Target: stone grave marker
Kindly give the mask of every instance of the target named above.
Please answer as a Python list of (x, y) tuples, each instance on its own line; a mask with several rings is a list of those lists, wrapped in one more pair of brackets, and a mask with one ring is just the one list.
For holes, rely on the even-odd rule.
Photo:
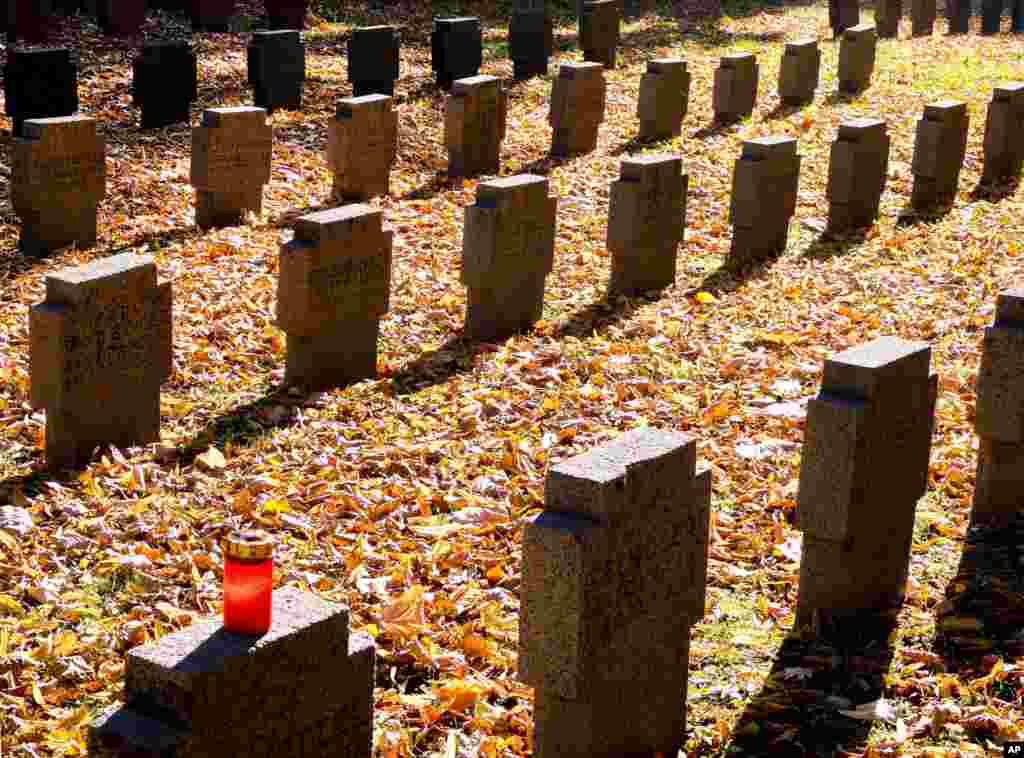
[(31, 307), (29, 320), (31, 395), (32, 408), (46, 409), (46, 459), (50, 466), (61, 467), (83, 465), (97, 446), (109, 444), (125, 447), (159, 441), (160, 384), (170, 376), (172, 368), (171, 283), (158, 283), (156, 267), (151, 257), (127, 253), (98, 259), (81, 266), (63, 269), (46, 277), (46, 301)]
[(965, 156), (968, 130), (968, 114), (966, 103), (948, 100), (926, 105), (923, 118), (917, 122), (917, 127), (912, 164), (914, 178), (911, 201), (912, 207), (917, 211), (925, 210), (933, 206), (951, 203), (955, 198), (960, 170)]
[(145, 20), (146, 10), (146, 0), (100, 0), (97, 8), (99, 25), (104, 33), (118, 35), (138, 35)]
[(471, 340), (499, 340), (529, 328), (542, 314), (545, 278), (552, 269), (557, 207), (557, 198), (548, 196), (549, 183), (547, 177), (525, 174), (479, 183), (475, 205), (465, 208), (461, 279), (468, 289), (464, 334)]
[(72, 115), (78, 110), (79, 104), (77, 80), (78, 72), (77, 62), (73, 60), (69, 48), (31, 48), (15, 47), (9, 49), (4, 71), (5, 113), (13, 119), (13, 136), (23, 136), (24, 120)]
[(685, 60), (680, 58), (661, 58), (648, 61), (646, 73), (641, 77), (637, 110), (640, 123), (639, 138), (646, 141), (667, 139), (681, 135), (683, 122), (687, 112), (691, 77)]
[(829, 0), (829, 24), (833, 32), (834, 39), (840, 39), (846, 29), (859, 24), (859, 0)]
[(837, 76), (839, 92), (847, 94), (860, 93), (869, 86), (875, 63), (877, 40), (875, 27), (870, 24), (859, 24), (844, 30), (841, 41)]
[(819, 77), (821, 56), (817, 38), (809, 37), (786, 43), (780, 67), (778, 90), (781, 102), (787, 106), (801, 106), (812, 102), (819, 83)]
[(352, 84), (354, 97), (375, 94), (394, 96), (394, 82), (400, 77), (400, 35), (394, 26), (385, 25), (354, 28), (348, 43), (348, 81)]
[(972, 524), (1007, 523), (1024, 505), (1024, 370), (1024, 289), (1011, 289), (999, 293), (993, 326), (985, 328), (977, 385), (975, 427), (979, 440), (976, 480), (972, 511)]
[(741, 156), (735, 163), (730, 210), (733, 234), (728, 260), (730, 265), (739, 266), (761, 261), (785, 251), (789, 222), (795, 210), (801, 158), (797, 154), (797, 140), (791, 137), (770, 136), (744, 141)]
[(938, 376), (929, 372), (930, 350), (929, 344), (884, 337), (826, 359), (820, 394), (808, 406), (797, 498), (797, 525), (804, 532), (796, 625), (813, 625), (817, 612), (881, 611), (898, 608), (904, 598), (916, 503), (926, 490)]
[(838, 136), (832, 147), (826, 193), (829, 203), (828, 230), (836, 232), (872, 225), (877, 217), (880, 199), (886, 184), (890, 143), (885, 124), (881, 119), (851, 119), (840, 124)]
[(274, 31), (257, 31), (253, 33), (251, 43), (247, 49), (248, 80), (254, 91), (254, 104), (271, 112), (277, 109), (301, 110), (303, 88), (305, 77), (305, 49), (298, 30), (278, 30)]
[(262, 637), (224, 631), (219, 617), (208, 617), (127, 652), (124, 702), (107, 707), (88, 728), (89, 755), (95, 758), (159, 755), (192, 758), (203, 756), (343, 756), (370, 758), (372, 752), (373, 694), (376, 651), (371, 636), (350, 631), (349, 608), (288, 586), (273, 592), (271, 629)]
[(676, 154), (646, 154), (625, 159), (621, 162), (620, 178), (611, 184), (606, 246), (612, 257), (609, 293), (634, 295), (671, 286), (675, 282), (677, 253), (684, 234), (688, 175), (684, 172), (681, 155)]
[(722, 56), (719, 67), (714, 72), (713, 108), (716, 123), (729, 123), (749, 117), (752, 113), (756, 101), (759, 71), (755, 56), (751, 53), (735, 53)]
[(15, 138), (12, 146), (11, 203), (22, 224), (20, 246), (28, 254), (41, 254), (74, 243), (83, 249), (95, 245), (97, 237), (97, 206), (106, 194), (105, 145), (103, 138), (96, 133), (97, 120), (81, 116), (65, 116), (47, 119), (30, 119), (24, 122), (24, 137)]
[(524, 528), (519, 626), (519, 679), (535, 688), (534, 757), (539, 758), (618, 758), (622, 756), (677, 755), (684, 741), (690, 627), (704, 616), (710, 513), (711, 471), (697, 469), (696, 443), (690, 437), (670, 430), (634, 429), (609, 442), (553, 466), (546, 477), (544, 511)]
[(968, 34), (971, 15), (971, 0), (946, 0), (945, 5), (950, 34)]
[(180, 122), (189, 123), (191, 103), (197, 98), (197, 61), (191, 45), (185, 40), (146, 42), (134, 60), (132, 89), (133, 105), (141, 108), (141, 125), (143, 129), (157, 128)]
[(992, 100), (989, 105), (984, 136), (984, 160), (982, 176), (982, 182), (988, 184), (1000, 183), (1019, 179), (1024, 161), (1024, 142), (1021, 137), (1024, 133), (1024, 82), (1007, 82), (998, 85), (994, 88)]
[(551, 155), (564, 156), (574, 153), (585, 153), (596, 149), (599, 127), (604, 120), (605, 110), (606, 86), (602, 64), (584, 61), (584, 63), (561, 63), (557, 78), (553, 81), (549, 115), (549, 122), (553, 129)]
[(385, 95), (368, 95), (359, 97), (338, 100), (335, 119), (328, 124), (328, 159), (333, 175), (332, 199), (350, 202), (367, 200), (373, 197), (388, 194), (390, 171), (396, 159), (398, 116), (392, 107), (392, 98)]
[(469, 78), (477, 75), (482, 61), (482, 39), (480, 19), (475, 17), (454, 17), (452, 18), (435, 18), (431, 37), (432, 53), (432, 68), (434, 72), (437, 86), (447, 91), (456, 79)]
[(208, 32), (218, 32), (222, 33), (231, 31), (231, 22), (235, 12), (235, 0), (190, 0), (190, 17), (193, 31)]
[(544, 0), (517, 0), (513, 7), (509, 32), (510, 57), (513, 62), (514, 78), (520, 80), (547, 74), (548, 62), (553, 50), (553, 26), (550, 18), (547, 14)]
[(307, 0), (266, 0), (267, 23), (270, 30), (303, 30), (305, 26), (305, 20), (308, 4)]
[(981, 33), (984, 35), (992, 35), (997, 34), (1000, 30), (1001, 19), (1003, 8), (1003, 0), (982, 0), (982, 16)]
[(936, 0), (911, 0), (911, 8), (912, 36), (930, 36), (933, 31), (934, 23), (936, 19)]
[(583, 12), (580, 17), (579, 38), (585, 61), (602, 63), (606, 68), (615, 68), (617, 49), (620, 39), (620, 0), (587, 0), (583, 5)]
[(879, 0), (876, 4), (876, 13), (875, 20), (877, 28), (878, 38), (898, 38), (899, 23), (902, 13), (902, 0)]
[(446, 103), (445, 128), (445, 140), (449, 154), (448, 173), (450, 177), (484, 174), (498, 174), (500, 166), (500, 149), (506, 133), (506, 96), (497, 77), (481, 75), (474, 77), (456, 80)]
[(287, 357), (285, 383), (317, 391), (376, 376), (377, 343), (380, 319), (388, 312), (390, 285), (393, 232), (383, 229), (383, 212), (366, 205), (352, 204), (304, 216), (296, 222), (294, 240), (282, 246), (280, 253), (276, 323), (287, 335)]
[(269, 181), (271, 172), (272, 132), (265, 109), (253, 107), (210, 108), (204, 111), (201, 125), (192, 130), (191, 183), (197, 190), (196, 222), (199, 227), (225, 226), (242, 222), (247, 211), (259, 214), (261, 210), (263, 185)]

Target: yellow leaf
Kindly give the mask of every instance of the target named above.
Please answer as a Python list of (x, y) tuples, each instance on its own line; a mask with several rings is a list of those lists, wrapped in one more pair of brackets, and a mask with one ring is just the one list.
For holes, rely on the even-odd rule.
[(710, 293), (703, 291), (696, 293), (695, 299), (702, 304), (710, 304), (717, 303), (718, 299)]
[(290, 505), (285, 499), (275, 499), (271, 498), (263, 503), (263, 511), (271, 513), (278, 513), (289, 512), (291, 509)]
[(46, 707), (46, 702), (41, 691), (39, 687), (38, 682), (33, 682), (32, 687), (32, 697), (34, 702), (38, 705), (42, 707)]
[(5, 594), (0, 594), (0, 611), (20, 617), (25, 614), (25, 608), (14, 598)]

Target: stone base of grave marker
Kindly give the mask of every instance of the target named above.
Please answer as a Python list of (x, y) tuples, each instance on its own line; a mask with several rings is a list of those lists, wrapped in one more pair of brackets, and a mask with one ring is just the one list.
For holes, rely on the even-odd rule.
[(146, 0), (101, 0), (98, 4), (98, 22), (104, 33), (118, 35), (134, 35), (139, 34), (146, 15)]
[(902, 0), (877, 0), (876, 5), (876, 15), (875, 19), (879, 38), (898, 38), (899, 23), (902, 13)]
[(307, 0), (266, 0), (266, 7), (268, 28), (272, 30), (301, 30), (305, 28), (305, 21), (307, 9)]
[(829, 203), (828, 229), (833, 233), (872, 225), (877, 217), (880, 199), (886, 183), (890, 142), (884, 122), (874, 119), (855, 119), (840, 124), (837, 140), (832, 147), (826, 193)]
[(936, 18), (936, 0), (911, 0), (912, 36), (930, 36), (933, 32), (934, 25)]
[(262, 211), (262, 197), (263, 189), (262, 185), (235, 192), (197, 190), (195, 211), (196, 225), (203, 229), (243, 224), (248, 213), (260, 215)]
[(653, 59), (647, 63), (647, 71), (641, 78), (637, 110), (640, 123), (639, 138), (646, 141), (667, 139), (681, 135), (682, 129), (682, 122), (688, 110), (688, 98), (691, 78), (685, 60), (672, 58)]
[(448, 168), (449, 177), (469, 176), (479, 174), (497, 174), (500, 167), (500, 149), (506, 133), (506, 95), (502, 89), (500, 80), (491, 76), (477, 76), (455, 81), (446, 104), (445, 125), (445, 140), (449, 155)]
[(328, 160), (334, 177), (332, 195), (334, 199), (350, 202), (367, 200), (373, 197), (388, 194), (390, 171), (396, 157), (398, 116), (392, 107), (392, 99), (384, 94), (338, 100), (335, 119), (328, 126)]
[(713, 107), (716, 123), (730, 123), (751, 116), (756, 101), (759, 71), (755, 56), (751, 53), (737, 53), (722, 56), (719, 67), (714, 72)]
[(254, 104), (271, 112), (277, 109), (301, 110), (303, 86), (305, 78), (305, 50), (299, 30), (279, 30), (275, 31), (258, 31), (253, 33), (251, 43), (247, 49), (247, 60), (248, 80), (254, 91)]
[(599, 128), (604, 119), (606, 90), (603, 68), (599, 63), (562, 63), (560, 67), (558, 76), (553, 83), (549, 115), (549, 122), (553, 129), (551, 152), (552, 156), (564, 156), (576, 153), (585, 153), (596, 149)]
[(936, 205), (944, 205), (952, 202), (956, 196), (958, 179), (965, 155), (968, 129), (968, 115), (966, 103), (954, 101), (941, 101), (926, 105), (923, 119), (918, 121), (912, 165), (914, 177), (911, 200), (911, 205), (915, 210), (922, 211)]
[(788, 106), (798, 106), (812, 102), (819, 82), (820, 62), (821, 56), (817, 38), (805, 38), (786, 43), (780, 67), (778, 90), (781, 102)]
[(620, 0), (587, 0), (583, 5), (583, 13), (580, 19), (579, 39), (585, 61), (601, 63), (606, 68), (614, 68), (620, 36)]
[(837, 75), (839, 91), (846, 94), (858, 94), (869, 86), (875, 63), (877, 40), (875, 27), (870, 24), (860, 24), (844, 30), (841, 42)]
[(225, 632), (218, 617), (201, 619), (188, 627), (128, 652), (125, 682), (126, 704), (108, 707), (88, 729), (89, 755), (95, 758), (124, 758), (153, 755), (192, 758), (211, 755), (292, 756), (307, 758), (332, 755), (371, 758), (375, 646), (369, 635), (349, 632), (349, 609), (289, 587), (274, 591), (271, 629), (261, 637)]
[(514, 79), (521, 80), (536, 76), (543, 76), (547, 74), (549, 58), (552, 52), (552, 24), (544, 9), (522, 11), (513, 10), (509, 32), (510, 57), (513, 61)]
[(1018, 180), (1024, 165), (1024, 145), (1020, 139), (1024, 131), (1024, 82), (1009, 82), (998, 85), (994, 88), (992, 100), (989, 105), (984, 136), (984, 160), (982, 176), (982, 182), (988, 184)]
[(447, 91), (455, 80), (477, 75), (482, 61), (482, 39), (480, 19), (475, 17), (435, 18), (431, 39), (432, 51), (432, 67), (438, 87)]
[(181, 122), (190, 122), (191, 103), (197, 98), (197, 61), (190, 45), (185, 40), (146, 43), (135, 59), (133, 66), (133, 80), (132, 87), (133, 105), (141, 108), (141, 127), (145, 129), (158, 128)]
[(399, 77), (399, 64), (400, 36), (394, 26), (379, 25), (353, 29), (348, 45), (348, 81), (353, 85), (353, 97), (375, 94), (394, 96), (394, 83)]
[(79, 104), (77, 81), (78, 71), (68, 48), (15, 48), (9, 49), (4, 74), (5, 113), (13, 119), (13, 136), (24, 136), (23, 125), (26, 119), (70, 116), (78, 110)]
[(764, 137), (743, 142), (742, 154), (735, 164), (730, 212), (733, 229), (732, 243), (728, 259), (730, 265), (741, 266), (762, 261), (784, 251), (787, 241), (789, 221), (794, 213), (798, 186), (800, 161), (796, 140), (790, 137)]
[(834, 39), (840, 39), (846, 29), (859, 24), (859, 0), (829, 0), (829, 25), (833, 32)]
[(982, 16), (981, 33), (985, 35), (991, 35), (996, 34), (1000, 31), (1001, 19), (1003, 8), (1003, 0), (982, 0)]

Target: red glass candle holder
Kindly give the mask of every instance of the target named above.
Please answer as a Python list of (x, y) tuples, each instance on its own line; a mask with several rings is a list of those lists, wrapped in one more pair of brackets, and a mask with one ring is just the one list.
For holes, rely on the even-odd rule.
[(268, 632), (271, 622), (271, 603), (273, 572), (273, 544), (270, 536), (260, 530), (233, 531), (225, 540), (224, 597), (224, 630), (238, 633), (260, 635)]

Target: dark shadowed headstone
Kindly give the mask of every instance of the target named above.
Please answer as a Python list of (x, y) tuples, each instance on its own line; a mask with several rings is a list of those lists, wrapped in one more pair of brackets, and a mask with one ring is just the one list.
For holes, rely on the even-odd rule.
[(388, 194), (390, 172), (396, 158), (398, 114), (392, 109), (392, 98), (385, 95), (368, 95), (360, 97), (338, 100), (335, 119), (330, 122), (328, 129), (328, 160), (334, 177), (332, 195), (335, 200), (364, 201), (376, 196)]
[(826, 193), (829, 203), (829, 230), (836, 232), (872, 225), (877, 217), (880, 199), (886, 183), (890, 142), (884, 122), (876, 119), (854, 119), (840, 124), (837, 140), (832, 145)]
[(553, 81), (548, 123), (553, 127), (551, 154), (557, 156), (590, 152), (596, 148), (600, 124), (604, 121), (606, 89), (603, 66), (597, 63), (561, 63), (558, 77)]
[(133, 105), (141, 108), (141, 125), (143, 129), (163, 127), (175, 123), (190, 122), (191, 103), (197, 98), (197, 60), (190, 44), (184, 40), (145, 43), (134, 60), (132, 89)]
[(797, 154), (797, 140), (791, 137), (771, 136), (744, 141), (741, 156), (735, 163), (730, 211), (733, 234), (728, 260), (730, 265), (739, 266), (762, 261), (784, 251), (787, 241), (789, 222), (795, 210), (801, 158)]
[(171, 283), (158, 284), (156, 266), (151, 258), (127, 253), (97, 260), (82, 266), (62, 270), (46, 277), (46, 300), (30, 310), (30, 363), (32, 407), (46, 410), (46, 458), (51, 466), (73, 466), (85, 463), (96, 446), (110, 444), (123, 447), (159, 441), (160, 384), (172, 374)]
[(77, 78), (79, 70), (68, 48), (13, 48), (9, 50), (4, 73), (5, 113), (13, 119), (14, 137), (23, 135), (23, 120), (73, 115), (78, 110), (79, 104)]
[(377, 341), (380, 319), (387, 313), (389, 302), (393, 232), (382, 229), (382, 211), (356, 203), (308, 215), (296, 221), (294, 240), (282, 246), (280, 253), (276, 323), (287, 335), (287, 361), (284, 383), (310, 390), (321, 390), (376, 376)]
[(912, 36), (929, 36), (933, 33), (934, 23), (936, 19), (936, 0), (911, 0)]
[(778, 89), (781, 102), (788, 106), (799, 106), (812, 102), (819, 83), (820, 62), (821, 56), (817, 38), (804, 38), (786, 43), (780, 69)]
[(509, 33), (509, 41), (510, 57), (513, 62), (514, 78), (521, 79), (546, 75), (549, 58), (552, 53), (552, 23), (546, 12), (544, 0), (517, 0), (512, 12)]
[(926, 105), (923, 118), (917, 122), (912, 169), (914, 176), (911, 203), (915, 210), (925, 210), (933, 206), (951, 203), (956, 196), (959, 174), (965, 157), (968, 129), (968, 114), (966, 103), (955, 101), (941, 101)]
[(971, 0), (946, 0), (945, 5), (950, 34), (964, 34), (968, 33), (972, 9), (972, 4)]
[(1024, 158), (1024, 82), (1008, 82), (996, 86), (988, 109), (984, 140), (984, 163), (982, 177), (983, 183), (994, 184), (1019, 179)]
[(68, 116), (48, 119), (30, 119), (24, 123), (24, 137), (14, 139), (12, 150), (11, 202), (22, 223), (20, 245), (27, 253), (40, 254), (74, 243), (81, 248), (92, 247), (97, 241), (97, 207), (106, 191), (105, 146), (104, 139), (96, 134), (96, 120), (81, 116)]
[(224, 33), (230, 31), (232, 18), (235, 14), (235, 0), (191, 0), (190, 7), (190, 15), (193, 31), (212, 32)]
[(677, 755), (684, 739), (690, 627), (704, 616), (712, 480), (708, 469), (697, 470), (696, 442), (681, 433), (646, 428), (629, 431), (616, 439), (550, 468), (545, 485), (545, 510), (524, 528), (519, 636), (519, 679), (535, 688), (534, 757), (539, 758), (620, 758), (624, 756)]
[(859, 24), (844, 30), (841, 41), (837, 76), (839, 92), (847, 94), (858, 94), (869, 86), (875, 63), (877, 40), (875, 27), (870, 24)]
[(876, 14), (875, 19), (879, 38), (898, 38), (899, 23), (902, 13), (902, 0), (877, 0), (876, 5)]
[(267, 21), (269, 29), (274, 30), (290, 29), (295, 30), (301, 30), (305, 28), (305, 20), (308, 4), (307, 0), (266, 0)]
[(102, 30), (107, 34), (126, 35), (133, 35), (138, 34), (145, 20), (146, 10), (146, 0), (99, 0), (98, 7), (98, 22)]
[(394, 83), (400, 76), (399, 54), (400, 50), (400, 36), (394, 26), (381, 25), (368, 27), (354, 28), (348, 43), (348, 80), (352, 85), (354, 98), (372, 94), (394, 95)]
[(639, 136), (641, 140), (661, 140), (681, 135), (682, 129), (682, 122), (687, 113), (691, 77), (685, 59), (667, 58), (653, 59), (647, 63), (647, 71), (641, 78), (637, 110), (640, 123)]
[(614, 68), (620, 37), (621, 0), (587, 0), (583, 5), (583, 12), (580, 18), (579, 39), (585, 61), (602, 63), (606, 68)]
[(437, 86), (448, 91), (456, 79), (467, 78), (477, 75), (482, 61), (482, 36), (480, 19), (475, 17), (434, 18), (431, 41), (432, 45), (432, 66)]
[(253, 33), (251, 43), (247, 49), (248, 81), (254, 92), (254, 104), (271, 112), (278, 109), (301, 110), (303, 88), (305, 77), (305, 50), (299, 30), (279, 30), (275, 31), (258, 31)]
[(263, 636), (243, 635), (224, 631), (219, 617), (208, 617), (127, 653), (124, 702), (104, 709), (90, 727), (88, 734), (89, 755), (94, 758), (236, 756), (345, 756), (370, 758), (372, 750), (373, 698), (375, 650), (373, 639), (364, 633), (349, 633), (349, 608), (287, 586), (273, 592), (271, 629)]
[(916, 503), (926, 490), (938, 377), (929, 371), (930, 351), (928, 344), (884, 337), (826, 360), (820, 394), (809, 402), (797, 496), (797, 524), (804, 534), (800, 570), (797, 625), (812, 625), (817, 612), (881, 611), (900, 607), (905, 592)]
[(829, 0), (829, 24), (833, 32), (833, 39), (839, 39), (846, 29), (859, 23), (859, 0)]
[(719, 67), (714, 71), (713, 108), (716, 123), (730, 123), (750, 116), (756, 103), (759, 69), (755, 56), (751, 53), (736, 53), (722, 56)]
[(484, 174), (497, 174), (500, 167), (500, 148), (506, 132), (506, 95), (502, 88), (500, 79), (490, 76), (478, 76), (455, 81), (446, 102), (445, 127), (445, 140), (449, 156), (448, 173), (450, 177)]
[(541, 318), (545, 278), (552, 269), (557, 207), (557, 198), (548, 196), (548, 181), (546, 177), (525, 174), (479, 183), (475, 205), (465, 208), (461, 280), (468, 288), (464, 333), (467, 338), (475, 340), (493, 340), (502, 339), (527, 329)]
[(987, 35), (992, 35), (998, 33), (1000, 29), (1001, 19), (1003, 8), (1003, 0), (982, 0), (982, 16), (981, 33)]

